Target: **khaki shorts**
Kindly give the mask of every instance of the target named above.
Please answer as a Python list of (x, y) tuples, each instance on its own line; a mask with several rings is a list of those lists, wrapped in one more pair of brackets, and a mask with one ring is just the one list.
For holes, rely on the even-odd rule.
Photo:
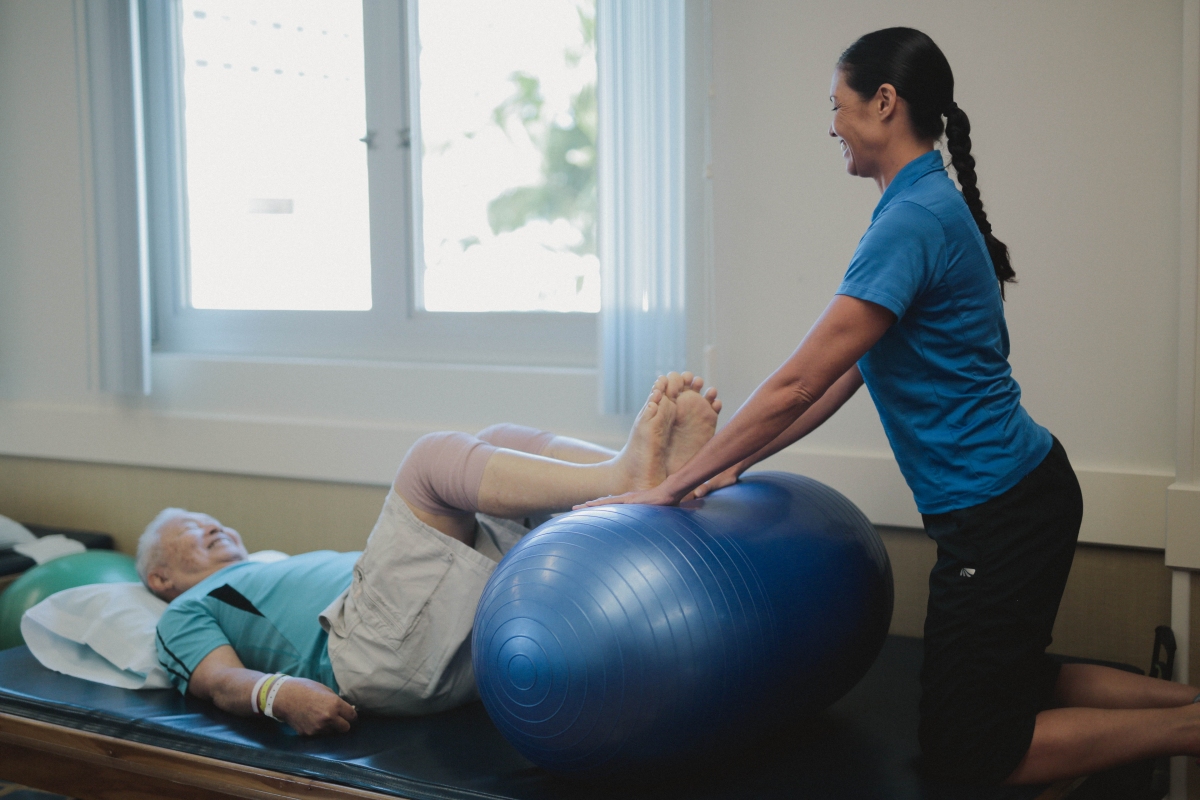
[(355, 565), (351, 586), (321, 613), (320, 622), (328, 634), (328, 651), (341, 696), (352, 704), (379, 713), (405, 715), (435, 713), (478, 698), (471, 660), (470, 641), (475, 610), (485, 585), (500, 558), (527, 532), (523, 525), (478, 514), (477, 542), (473, 549), (419, 521), (394, 490), (389, 493), (365, 549)]

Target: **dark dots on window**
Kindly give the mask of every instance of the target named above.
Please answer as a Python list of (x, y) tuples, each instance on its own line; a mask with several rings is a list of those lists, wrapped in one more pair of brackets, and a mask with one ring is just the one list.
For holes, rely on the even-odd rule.
[(281, 29), (282, 27), (280, 23), (273, 23), (272, 27), (276, 29)]
[(304, 77), (305, 75), (305, 73), (304, 72), (300, 72), (297, 74), (301, 77)]
[(284, 72), (280, 69), (275, 69), (274, 72), (277, 75), (282, 75), (283, 73)]
[(256, 66), (252, 66), (250, 71), (257, 72), (259, 71), (259, 68)]
[(223, 64), (223, 66), (224, 69), (231, 69), (232, 67), (232, 65), (228, 63)]
[(257, 20), (250, 20), (250, 24), (253, 25), (257, 25)]
[(199, 59), (195, 62), (197, 66), (204, 67), (208, 65), (208, 61)]
[(303, 32), (304, 30), (304, 28), (298, 26), (296, 30), (299, 32)]
[(207, 15), (203, 10), (197, 10), (193, 12), (194, 17), (198, 19), (205, 19)]
[(327, 35), (328, 33), (328, 31), (324, 30), (322, 31), (322, 35)]

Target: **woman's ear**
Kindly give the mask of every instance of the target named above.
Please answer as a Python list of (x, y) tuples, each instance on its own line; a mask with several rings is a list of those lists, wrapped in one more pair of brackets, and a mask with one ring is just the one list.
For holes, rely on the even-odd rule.
[(881, 122), (886, 122), (895, 116), (897, 109), (899, 99), (894, 86), (892, 84), (884, 83), (879, 87), (873, 102), (873, 106)]

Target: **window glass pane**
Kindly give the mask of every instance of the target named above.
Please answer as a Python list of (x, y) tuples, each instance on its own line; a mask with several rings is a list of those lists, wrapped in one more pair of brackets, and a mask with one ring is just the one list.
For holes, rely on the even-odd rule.
[(364, 310), (372, 307), (366, 149), (360, 139), (366, 133), (362, 5), (344, 0), (184, 0), (182, 28), (187, 203), (190, 274), (189, 300), (195, 308), (226, 309)]
[(599, 263), (595, 253), (596, 187), (595, 151), (596, 131), (594, 0), (432, 0), (419, 5), (422, 215), (424, 255), (423, 306), (432, 311), (598, 311), (600, 307)]

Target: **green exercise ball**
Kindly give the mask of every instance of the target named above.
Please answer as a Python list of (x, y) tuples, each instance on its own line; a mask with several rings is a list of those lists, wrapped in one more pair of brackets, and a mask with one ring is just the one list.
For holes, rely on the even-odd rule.
[(24, 612), (54, 593), (78, 586), (101, 583), (135, 582), (140, 580), (132, 558), (112, 551), (94, 550), (58, 558), (30, 569), (8, 587), (0, 596), (0, 650), (25, 644), (19, 628)]

